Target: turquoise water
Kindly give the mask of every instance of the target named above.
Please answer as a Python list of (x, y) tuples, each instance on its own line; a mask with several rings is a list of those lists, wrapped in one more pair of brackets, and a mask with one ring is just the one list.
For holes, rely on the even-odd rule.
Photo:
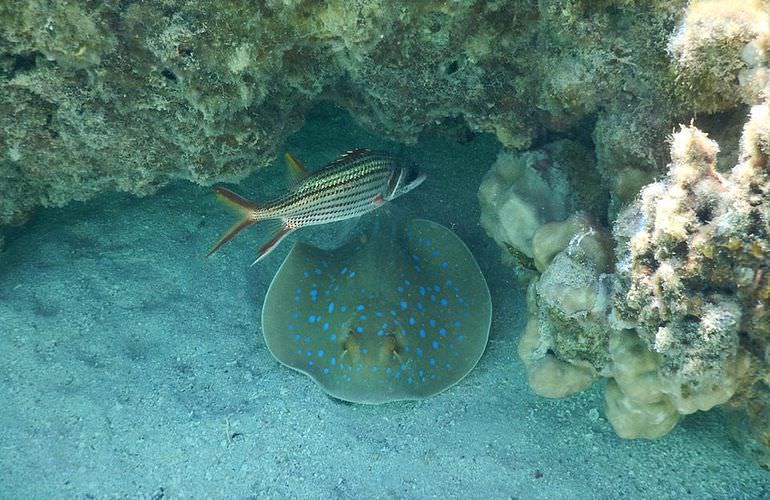
[[(459, 142), (427, 137), (408, 148), (388, 143), (353, 126), (347, 114), (323, 106), (313, 112), (305, 126), (285, 147), (314, 168), (356, 146), (395, 148), (418, 161), (429, 178), (420, 188), (393, 203), (404, 216), (424, 216), (453, 229), (474, 253), (492, 293), (493, 317), (489, 344), (477, 367), (463, 381), (429, 400), (370, 406), (343, 403), (327, 397), (310, 378), (281, 366), (267, 351), (260, 330), (260, 311), (267, 287), (295, 238), (284, 243), (259, 265), (249, 268), (260, 239), (259, 231), (248, 230), (208, 260), (203, 256), (231, 220), (231, 214), (215, 203), (210, 189), (182, 183), (165, 188), (156, 196), (141, 199), (110, 193), (91, 202), (38, 212), (33, 222), (10, 234), (0, 264), (0, 379), (0, 498), (403, 498), (770, 498), (770, 476), (738, 451), (726, 435), (718, 411), (690, 415), (664, 439), (627, 441), (617, 438), (603, 416), (601, 384), (564, 400), (546, 400), (531, 393), (515, 345), (526, 318), (524, 291), (500, 262), (499, 249), (480, 227), (476, 187), (499, 151), (495, 139), (481, 135)], [(244, 179), (237, 189), (259, 200), (281, 191), (284, 166), (279, 162)]]

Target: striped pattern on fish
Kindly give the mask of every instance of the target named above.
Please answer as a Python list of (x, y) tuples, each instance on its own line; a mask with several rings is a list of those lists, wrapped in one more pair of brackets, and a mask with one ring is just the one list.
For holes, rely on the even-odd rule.
[(317, 172), (310, 174), (299, 161), (290, 154), (286, 155), (287, 164), (301, 180), (284, 195), (274, 200), (260, 204), (245, 199), (222, 187), (215, 188), (219, 199), (230, 205), (242, 214), (242, 219), (227, 232), (210, 251), (211, 255), (244, 228), (262, 220), (277, 220), (281, 224), (270, 240), (260, 248), (255, 263), (261, 260), (292, 232), (304, 226), (324, 224), (360, 216), (377, 208), (387, 202), (412, 190), (424, 181), (425, 176), (419, 172), (415, 165), (384, 152), (360, 149), (349, 152), (325, 166)]

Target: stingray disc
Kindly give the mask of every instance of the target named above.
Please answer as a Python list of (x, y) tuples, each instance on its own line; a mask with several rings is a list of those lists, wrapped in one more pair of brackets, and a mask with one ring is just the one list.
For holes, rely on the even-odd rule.
[(308, 375), (333, 397), (357, 403), (381, 403), (390, 401), (423, 399), (440, 392), (461, 380), (478, 363), (487, 343), (491, 320), (491, 300), (486, 282), (470, 251), (452, 231), (430, 220), (414, 219), (402, 228), (375, 228), (363, 237), (336, 250), (328, 251), (297, 242), (284, 261), (269, 287), (262, 310), (262, 324), (265, 341), (272, 355), (283, 364)]

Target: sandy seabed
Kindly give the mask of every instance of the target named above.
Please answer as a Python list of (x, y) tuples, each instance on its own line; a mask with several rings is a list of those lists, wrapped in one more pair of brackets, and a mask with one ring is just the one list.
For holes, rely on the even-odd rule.
[[(10, 236), (0, 266), (0, 498), (586, 498), (770, 498), (770, 475), (741, 454), (727, 436), (719, 412), (690, 415), (667, 437), (654, 441), (618, 439), (603, 416), (601, 384), (565, 400), (543, 400), (528, 389), (525, 372), (516, 355), (516, 342), (525, 321), (524, 291), (514, 284), (512, 273), (500, 265), (499, 250), (481, 229), (475, 189), (498, 151), (494, 140), (481, 136), (464, 144), (429, 138), (402, 151), (419, 162), (429, 177), (419, 189), (395, 201), (393, 209), (439, 222), (453, 229), (474, 252), (490, 286), (494, 313), (489, 345), (477, 368), (457, 385), (426, 401), (367, 406), (343, 403), (327, 397), (309, 378), (279, 365), (267, 351), (260, 332), (260, 310), (269, 282), (293, 243), (288, 240), (259, 265), (249, 268), (260, 240), (259, 231), (247, 231), (208, 260), (204, 254), (231, 221), (231, 214), (214, 202), (210, 189), (184, 184), (173, 185), (144, 200), (116, 193), (62, 209), (41, 210), (32, 222)], [(348, 116), (320, 113), (289, 141), (286, 147), (313, 169), (352, 147), (393, 147), (351, 125)], [(236, 189), (259, 200), (274, 195), (284, 167), (279, 162), (246, 178)]]

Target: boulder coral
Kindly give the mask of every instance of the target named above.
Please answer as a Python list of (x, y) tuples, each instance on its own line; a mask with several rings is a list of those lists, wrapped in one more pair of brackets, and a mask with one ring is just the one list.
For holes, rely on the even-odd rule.
[[(537, 149), (521, 153), (501, 152), (479, 187), (478, 196), (482, 211), (481, 224), (489, 235), (504, 249), (504, 260), (517, 266), (521, 270), (541, 268), (543, 259), (550, 258), (543, 253), (553, 252), (553, 245), (560, 245), (558, 241), (549, 243), (544, 240), (562, 240), (566, 237), (565, 228), (556, 229), (561, 226), (548, 226), (549, 223), (562, 221), (581, 207), (594, 213), (604, 213), (607, 209), (607, 194), (596, 187), (602, 185), (602, 181), (588, 150), (575, 141), (559, 140)], [(547, 229), (538, 236), (543, 241), (535, 242), (536, 234), (544, 225)], [(574, 224), (583, 224), (575, 218)]]

